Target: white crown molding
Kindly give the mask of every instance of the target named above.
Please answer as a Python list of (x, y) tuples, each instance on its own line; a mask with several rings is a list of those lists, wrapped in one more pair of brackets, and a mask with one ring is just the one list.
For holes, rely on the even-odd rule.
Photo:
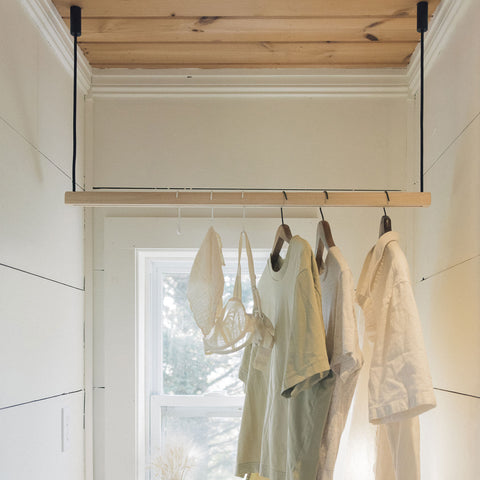
[[(73, 39), (67, 27), (53, 4), (50, 0), (21, 0), (23, 6), (34, 22), (37, 26), (41, 34), (52, 47), (58, 57), (68, 72), (73, 76)], [(79, 48), (78, 50), (78, 87), (84, 94), (89, 91), (91, 84), (92, 70), (89, 63)]]
[[(452, 31), (455, 19), (458, 15), (461, 9), (466, 7), (469, 3), (469, 0), (442, 0), (435, 13), (432, 21), (429, 26), (429, 30), (425, 35), (425, 74), (426, 74), (434, 58), (436, 57), (444, 42), (448, 41), (448, 34)], [(420, 86), (420, 44), (418, 44), (411, 58), (407, 71), (408, 84), (410, 94), (413, 95), (417, 92)]]
[(163, 70), (93, 69), (91, 95), (95, 97), (110, 97), (194, 95), (255, 95), (266, 96), (270, 95), (327, 96), (347, 95), (362, 96), (408, 96), (408, 85), (405, 69), (380, 69), (372, 70), (330, 69), (292, 70), (287, 69), (235, 70), (231, 69), (217, 70), (184, 69), (178, 70)]
[[(212, 70), (188, 69), (174, 70), (110, 69), (100, 70), (91, 68), (88, 61), (79, 49), (78, 56), (78, 84), (81, 91), (85, 93), (90, 91), (92, 96), (133, 96), (206, 95), (258, 95), (383, 96), (402, 96), (414, 94), (419, 89), (420, 49), (417, 45), (407, 69), (367, 69), (363, 70), (341, 69), (312, 69), (298, 70), (280, 69), (255, 70)], [(50, 0), (21, 0), (25, 8), (45, 38), (52, 46), (66, 69), (73, 75), (73, 40), (63, 20)], [(435, 14), (425, 38), (425, 70), (428, 71), (429, 66), (444, 42), (461, 8), (466, 6), (469, 2), (465, 0), (442, 0)]]

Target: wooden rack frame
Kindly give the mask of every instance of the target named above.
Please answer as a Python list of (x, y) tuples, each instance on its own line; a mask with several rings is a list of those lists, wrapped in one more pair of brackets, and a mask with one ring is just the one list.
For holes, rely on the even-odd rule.
[(376, 191), (372, 192), (360, 191), (333, 191), (329, 192), (317, 191), (287, 191), (287, 199), (282, 191), (234, 191), (216, 190), (208, 191), (171, 190), (167, 191), (140, 192), (110, 191), (65, 192), (65, 204), (87, 207), (128, 206), (174, 206), (178, 207), (195, 206), (209, 207), (216, 206), (282, 207), (326, 207), (330, 206), (341, 207), (428, 207), (431, 203), (431, 194), (427, 192), (408, 192), (388, 191), (388, 198), (386, 192)]

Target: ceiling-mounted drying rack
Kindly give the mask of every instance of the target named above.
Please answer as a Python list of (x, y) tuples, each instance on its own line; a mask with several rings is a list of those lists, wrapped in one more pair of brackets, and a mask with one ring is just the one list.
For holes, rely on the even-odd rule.
[(81, 34), (81, 8), (77, 6), (70, 6), (70, 31), (74, 39), (74, 68), (73, 143), (72, 192), (65, 192), (65, 204), (94, 207), (105, 206), (231, 206), (284, 207), (288, 206), (309, 207), (343, 206), (354, 207), (425, 207), (431, 205), (431, 194), (424, 191), (424, 130), (423, 126), (424, 116), (424, 34), (428, 29), (428, 1), (417, 2), (417, 32), (421, 33), (420, 47), (421, 51), (420, 64), (421, 85), (420, 92), (420, 192), (410, 192), (379, 190), (360, 191), (356, 190), (288, 190), (288, 198), (283, 188), (277, 191), (257, 189), (204, 189), (200, 188), (180, 189), (161, 188), (150, 191), (114, 191), (110, 189), (101, 191), (76, 192), (76, 121), (77, 69), (77, 39)]
[(174, 190), (169, 190), (164, 191), (116, 192), (109, 191), (69, 192), (65, 193), (65, 203), (72, 205), (96, 207), (101, 206), (174, 206), (178, 207), (191, 206), (229, 206), (272, 207), (326, 207), (330, 206), (371, 207), (425, 207), (431, 204), (431, 194), (427, 192), (373, 191), (339, 191), (289, 190), (287, 200), (282, 190), (277, 191), (243, 190), (209, 190), (205, 191), (192, 189)]

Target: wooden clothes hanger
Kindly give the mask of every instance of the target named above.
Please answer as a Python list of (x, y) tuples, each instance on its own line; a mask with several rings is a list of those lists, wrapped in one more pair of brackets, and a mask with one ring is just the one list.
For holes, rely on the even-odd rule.
[[(280, 270), (280, 267), (278, 265), (278, 261), (280, 252), (284, 243), (290, 243), (292, 238), (292, 234), (289, 226), (284, 223), (283, 214), (283, 207), (281, 207), (281, 214), (282, 224), (278, 228), (276, 232), (273, 248), (270, 256), (272, 268), (276, 271)], [(285, 192), (283, 192), (286, 200), (287, 196)]]
[(392, 229), (391, 219), (390, 218), (386, 213), (385, 209), (384, 208), (384, 213), (385, 213), (381, 218), (380, 226), (379, 231), (379, 237), (380, 237), (385, 233), (390, 232)]
[[(387, 214), (384, 206), (383, 208), (384, 214), (381, 218), (381, 220), (379, 230), (379, 237), (380, 237), (385, 233), (390, 232), (392, 229), (392, 223), (390, 218)], [(389, 195), (387, 191), (385, 191), (386, 197), (387, 195), (387, 200), (390, 201)]]
[(329, 223), (325, 220), (322, 209), (320, 208), (322, 219), (317, 225), (316, 244), (316, 261), (319, 272), (323, 266), (323, 252), (326, 245), (328, 249), (335, 246)]

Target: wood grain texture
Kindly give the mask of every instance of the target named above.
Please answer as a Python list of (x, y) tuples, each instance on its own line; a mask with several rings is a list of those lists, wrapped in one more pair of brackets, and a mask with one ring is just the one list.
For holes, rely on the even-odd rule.
[(88, 192), (65, 192), (65, 203), (70, 205), (85, 206), (137, 206), (141, 205), (210, 206), (228, 205), (243, 206), (347, 206), (396, 207), (418, 207), (429, 206), (431, 202), (431, 193), (409, 192), (389, 192), (390, 199), (388, 202), (384, 192), (329, 192), (327, 201), (325, 192), (288, 192), (288, 200), (284, 200), (283, 192), (232, 192), (216, 191), (212, 193), (208, 192), (177, 192), (142, 192), (127, 192), (92, 191)]
[[(82, 7), (83, 31), (79, 44), (93, 67), (104, 68), (250, 68), (313, 67), (362, 68), (403, 67), (407, 65), (419, 39), (416, 29), (416, 0), (321, 0), (270, 0), (266, 1), (250, 0), (239, 2), (231, 0), (187, 0), (180, 2), (169, 0), (80, 0), (76, 3)], [(55, 5), (68, 27), (70, 0), (54, 0)], [(428, 3), (431, 15), (441, 0), (433, 0)], [(370, 44), (376, 47), (364, 47)]]
[[(317, 67), (361, 68), (406, 67), (419, 39), (416, 29), (416, 0), (297, 0), (249, 0), (238, 2), (231, 0), (187, 0), (180, 2), (168, 0), (80, 0), (76, 4), (82, 6), (83, 34), (80, 38), (80, 45), (93, 67), (102, 68), (189, 68), (244, 68)], [(54, 4), (69, 27), (69, 0), (54, 0)], [(353, 43), (377, 45), (378, 49), (354, 47)], [(429, 1), (430, 16), (441, 0)], [(173, 45), (166, 50), (165, 43)]]
[[(185, 0), (180, 2), (175, 0), (79, 0), (74, 3), (82, 7), (82, 14), (84, 18), (91, 17), (190, 17), (194, 16), (203, 17), (239, 17), (272, 17), (285, 16), (289, 17), (334, 16), (340, 16), (351, 17), (355, 16), (416, 17), (416, 8), (417, 0), (321, 0), (269, 0), (265, 1), (255, 0), (236, 1), (232, 0)], [(69, 17), (70, 0), (54, 0), (53, 2), (62, 16)], [(430, 14), (438, 5), (441, 0), (430, 0), (429, 5)]]
[(99, 43), (86, 44), (83, 49), (92, 67), (143, 67), (148, 68), (188, 66), (209, 68), (230, 66), (237, 67), (260, 67), (266, 65), (281, 67), (298, 66), (321, 67), (360, 67), (366, 65), (381, 67), (401, 67), (407, 64), (416, 43), (323, 43), (311, 42), (299, 43), (254, 42), (256, 43), (221, 43), (215, 44), (203, 43), (118, 43), (114, 45)]
[[(325, 42), (329, 41), (344, 42), (417, 42), (420, 36), (416, 31), (416, 19), (412, 17), (390, 18), (298, 18), (219, 18), (214, 21), (205, 21), (202, 16), (191, 18), (85, 18), (82, 25), (82, 35), (79, 40), (80, 44), (95, 42), (113, 43), (118, 42), (249, 42)], [(64, 21), (69, 25), (69, 18)]]

